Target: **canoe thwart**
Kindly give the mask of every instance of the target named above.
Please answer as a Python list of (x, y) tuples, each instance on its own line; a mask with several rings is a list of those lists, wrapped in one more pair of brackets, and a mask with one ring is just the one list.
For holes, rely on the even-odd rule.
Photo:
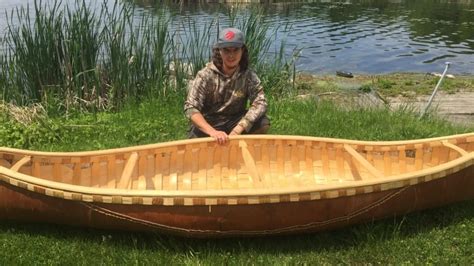
[(18, 172), (22, 166), (23, 166), (29, 162), (31, 161), (31, 156), (24, 156), (24, 157), (14, 164), (10, 169), (13, 171)]
[(383, 176), (382, 172), (381, 172), (377, 169), (366, 159), (356, 151), (353, 147), (348, 144), (344, 144), (344, 149), (358, 162), (365, 168), (374, 176), (377, 177), (381, 177)]
[(241, 149), (244, 162), (246, 168), (250, 176), (252, 182), (258, 181), (261, 182), (261, 179), (258, 173), (256, 166), (255, 161), (250, 152), (248, 149), (247, 144), (245, 141), (241, 140), (239, 142), (239, 146)]
[(446, 140), (443, 140), (442, 143), (443, 145), (456, 151), (462, 155), (460, 156), (464, 156), (468, 154), (468, 152), (458, 146), (451, 143)]
[(120, 179), (117, 185), (117, 188), (129, 188), (131, 181), (132, 174), (134, 170), (136, 163), (138, 159), (138, 154), (137, 152), (133, 152), (128, 159), (123, 171)]

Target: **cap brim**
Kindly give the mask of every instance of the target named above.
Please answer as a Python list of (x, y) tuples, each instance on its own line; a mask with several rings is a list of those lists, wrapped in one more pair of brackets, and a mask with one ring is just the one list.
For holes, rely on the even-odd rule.
[(230, 47), (235, 48), (233, 47), (238, 48), (244, 47), (242, 43), (229, 42), (225, 42), (227, 43), (218, 43), (213, 46), (216, 48), (232, 48)]

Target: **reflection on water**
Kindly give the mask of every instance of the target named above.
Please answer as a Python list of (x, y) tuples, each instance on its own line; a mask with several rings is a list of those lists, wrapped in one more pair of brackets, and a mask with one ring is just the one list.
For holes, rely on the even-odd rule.
[[(264, 6), (268, 21), (273, 27), (278, 28), (277, 36), (268, 36), (275, 39), (275, 50), (284, 39), (286, 52), (289, 56), (297, 49), (302, 49), (297, 67), (298, 70), (316, 73), (330, 73), (341, 69), (359, 73), (378, 73), (402, 71), (407, 72), (422, 72), (443, 71), (446, 60), (453, 63), (450, 72), (474, 74), (474, 1), (398, 0), (374, 0), (372, 1), (316, 1), (306, 2), (265, 1), (257, 6)], [(172, 1), (168, 2), (148, 0), (144, 1), (130, 1), (138, 7), (136, 11), (138, 17), (143, 12), (158, 12), (164, 10), (174, 16), (170, 26), (175, 32), (185, 25), (182, 21), (195, 20), (202, 27), (206, 27), (218, 19), (221, 27), (229, 24), (227, 15), (230, 9), (250, 7), (250, 5), (237, 7), (235, 3), (207, 3), (207, 1)], [(3, 10), (19, 5), (25, 5), (31, 0), (18, 0), (14, 1), (0, 0), (0, 32), (5, 26), (5, 15)]]

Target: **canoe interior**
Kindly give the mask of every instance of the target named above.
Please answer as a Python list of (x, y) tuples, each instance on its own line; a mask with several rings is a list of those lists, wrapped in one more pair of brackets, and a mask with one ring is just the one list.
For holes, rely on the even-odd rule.
[(399, 142), (381, 144), (357, 142), (331, 141), (306, 138), (302, 140), (278, 138), (253, 138), (232, 139), (228, 145), (220, 146), (211, 141), (195, 142), (178, 141), (173, 145), (151, 145), (104, 151), (76, 153), (51, 153), (31, 152), (9, 149), (0, 149), (0, 166), (12, 169), (21, 173), (52, 181), (89, 187), (137, 190), (160, 190), (167, 191), (212, 190), (303, 187), (383, 178), (422, 170), (445, 163), (460, 157), (474, 152), (474, 134), (467, 134), (455, 138), (403, 143)]

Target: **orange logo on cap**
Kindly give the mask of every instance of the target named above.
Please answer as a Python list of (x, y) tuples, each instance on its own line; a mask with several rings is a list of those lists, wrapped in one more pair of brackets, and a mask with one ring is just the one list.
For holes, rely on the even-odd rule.
[(225, 38), (228, 40), (232, 40), (235, 36), (235, 33), (231, 31), (229, 31), (225, 34)]

